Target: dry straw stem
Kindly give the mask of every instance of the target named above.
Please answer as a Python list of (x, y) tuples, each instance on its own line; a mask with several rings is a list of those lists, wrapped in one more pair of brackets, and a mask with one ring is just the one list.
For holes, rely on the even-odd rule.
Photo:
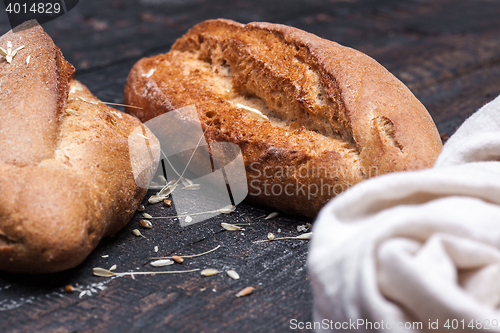
[[(183, 171), (179, 176), (180, 177), (174, 184), (175, 187), (181, 180), (185, 185), (187, 184), (183, 182), (186, 181), (188, 185), (193, 185), (193, 183), (187, 179), (184, 178), (184, 175), (187, 170), (190, 163), (201, 143), (201, 142), (205, 136), (205, 134), (212, 123), (214, 121), (211, 121), (206, 127), (199, 139), (196, 146), (193, 151)], [(169, 161), (167, 160), (169, 163), (171, 165)]]
[(141, 107), (131, 105), (115, 103), (101, 101), (97, 102), (98, 101), (90, 101), (86, 99), (83, 97), (79, 97), (79, 99), (85, 102), (92, 104), (99, 104), (99, 102), (107, 105), (112, 105), (128, 107), (139, 109), (144, 109)]
[(122, 273), (114, 272), (98, 267), (94, 268), (93, 269), (93, 274), (100, 277), (126, 276), (145, 275), (167, 274), (176, 274), (192, 272), (198, 271), (201, 269), (195, 269), (179, 271), (170, 271), (148, 272), (120, 272)]
[(282, 237), (271, 239), (269, 238), (273, 238), (268, 236), (268, 239), (264, 240), (261, 240), (253, 242), (254, 243), (258, 243), (274, 241), (279, 240), (285, 240), (289, 239), (296, 240), (308, 240), (311, 238), (312, 234), (312, 232), (310, 232), (298, 236), (292, 237)]
[(235, 211), (236, 207), (231, 205), (227, 206), (217, 210), (194, 213), (189, 213), (172, 216), (162, 217), (152, 217), (150, 218), (159, 219), (171, 219), (183, 217), (187, 217), (206, 214), (217, 213), (229, 214)]
[(197, 257), (205, 255), (214, 251), (215, 251), (220, 248), (220, 245), (219, 245), (213, 249), (210, 250), (199, 254), (191, 255), (184, 255), (180, 256), (176, 255), (168, 257), (153, 257), (149, 259), (173, 259), (174, 257), (189, 258)]

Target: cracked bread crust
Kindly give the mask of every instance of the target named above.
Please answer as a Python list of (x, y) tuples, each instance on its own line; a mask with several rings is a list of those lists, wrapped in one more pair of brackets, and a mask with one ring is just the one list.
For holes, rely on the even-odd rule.
[[(4, 94), (0, 98), (0, 133), (0, 198), (0, 270), (21, 273), (49, 273), (71, 268), (82, 262), (97, 245), (103, 236), (114, 234), (129, 221), (147, 191), (136, 185), (129, 156), (128, 136), (137, 126), (142, 126), (139, 120), (127, 114), (122, 114), (99, 101), (79, 82), (71, 79), (74, 69), (62, 56), (59, 50), (39, 25), (32, 22), (26, 29), (13, 35), (9, 33), (0, 39), (0, 45), (4, 45), (6, 40), (25, 45), (10, 64), (0, 59), (0, 78)], [(31, 55), (29, 64), (24, 60)]]
[[(202, 22), (191, 29), (175, 43), (169, 53), (142, 59), (131, 69), (125, 89), (125, 103), (143, 108), (126, 110), (146, 121), (166, 112), (189, 105), (196, 105), (208, 141), (223, 141), (237, 143), (242, 151), (246, 169), (249, 188), (249, 200), (276, 208), (286, 212), (314, 216), (329, 199), (366, 178), (395, 171), (414, 170), (431, 167), (441, 150), (442, 144), (434, 123), (424, 106), (413, 95), (409, 89), (373, 59), (359, 52), (294, 28), (278, 24), (258, 23), (240, 24), (233, 21), (220, 19)], [(270, 121), (254, 118), (248, 108), (261, 111)]]

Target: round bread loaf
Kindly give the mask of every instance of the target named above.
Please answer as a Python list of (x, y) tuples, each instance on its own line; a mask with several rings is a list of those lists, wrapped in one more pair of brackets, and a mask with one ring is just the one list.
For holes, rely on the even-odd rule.
[(208, 142), (218, 141), (237, 143), (243, 154), (249, 191), (248, 200), (273, 207), (288, 213), (297, 213), (314, 217), (328, 200), (364, 179), (389, 172), (421, 169), (431, 167), (441, 150), (442, 144), (434, 123), (427, 111), (406, 86), (373, 59), (362, 53), (297, 29), (283, 25), (264, 23), (250, 23), (245, 25), (229, 20), (220, 19), (201, 22), (176, 41), (169, 53), (141, 59), (130, 72), (125, 89), (125, 103), (143, 108), (126, 109), (144, 122), (171, 110), (195, 104)]

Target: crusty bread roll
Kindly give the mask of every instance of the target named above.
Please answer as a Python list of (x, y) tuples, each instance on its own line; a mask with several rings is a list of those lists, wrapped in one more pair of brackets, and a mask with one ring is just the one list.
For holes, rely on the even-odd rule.
[(201, 22), (176, 41), (169, 53), (142, 59), (130, 71), (125, 90), (125, 103), (141, 107), (127, 110), (145, 122), (163, 113), (189, 105), (195, 105), (206, 133), (206, 141), (224, 141), (239, 144), (244, 158), (249, 189), (248, 199), (286, 212), (314, 216), (329, 199), (364, 179), (389, 172), (427, 168), (432, 166), (443, 146), (436, 128), (426, 109), (402, 83), (373, 59), (357, 51), (288, 26), (265, 23), (251, 23), (244, 25), (228, 20), (219, 19)]
[(0, 45), (5, 49), (10, 40), (13, 49), (23, 46), (9, 64), (4, 58), (0, 59), (0, 247), (0, 270), (13, 272), (34, 273), (55, 272), (73, 267), (82, 262), (95, 247), (103, 236), (114, 234), (129, 221), (146, 191), (135, 184), (129, 156), (128, 134), (142, 123), (130, 115), (121, 113), (101, 103), (80, 83), (71, 79), (75, 69), (66, 61), (51, 39), (35, 21), (26, 22), (17, 33), (10, 32), (0, 38)]

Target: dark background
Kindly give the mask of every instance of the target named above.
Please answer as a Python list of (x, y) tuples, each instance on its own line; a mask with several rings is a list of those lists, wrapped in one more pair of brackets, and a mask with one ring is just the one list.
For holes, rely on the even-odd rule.
[[(266, 222), (262, 217), (273, 210), (242, 203), (234, 214), (217, 217), (207, 222), (182, 229), (176, 221), (155, 221), (153, 229), (141, 231), (148, 239), (134, 237), (130, 231), (138, 227), (139, 214), (115, 237), (105, 239), (83, 264), (67, 272), (40, 276), (31, 276), (0, 273), (0, 332), (281, 332), (290, 330), (289, 320), (311, 321), (312, 296), (307, 275), (307, 241), (286, 241), (258, 244), (252, 242), (266, 238), (268, 231), (280, 236), (298, 234), (296, 227), (309, 221), (305, 218), (282, 215)], [(477, 109), (500, 94), (500, 0), (375, 0), (317, 1), (295, 0), (283, 1), (261, 0), (256, 1), (152, 0), (82, 0), (70, 13), (43, 25), (65, 56), (76, 68), (75, 76), (105, 102), (123, 102), (123, 89), (128, 72), (135, 62), (142, 57), (168, 51), (172, 43), (193, 25), (206, 19), (224, 17), (241, 22), (262, 21), (291, 25), (364, 52), (377, 60), (409, 87), (428, 109), (443, 136), (451, 135), (462, 122)], [(242, 277), (237, 282), (223, 274), (203, 279), (199, 274), (143, 276), (109, 279), (92, 276), (92, 268), (118, 265), (117, 271), (155, 270), (147, 264), (156, 244), (161, 255), (199, 253), (221, 245), (220, 249), (208, 255), (188, 260), (179, 269), (212, 267), (220, 270), (235, 269)], [(244, 232), (224, 232), (219, 222), (250, 223)], [(146, 208), (152, 216), (174, 215), (173, 210), (157, 205)], [(11, 28), (0, 3), (0, 34)], [(240, 298), (234, 296), (239, 290), (250, 285), (256, 288), (251, 296)], [(78, 290), (71, 294), (65, 293), (62, 287), (70, 283)]]

